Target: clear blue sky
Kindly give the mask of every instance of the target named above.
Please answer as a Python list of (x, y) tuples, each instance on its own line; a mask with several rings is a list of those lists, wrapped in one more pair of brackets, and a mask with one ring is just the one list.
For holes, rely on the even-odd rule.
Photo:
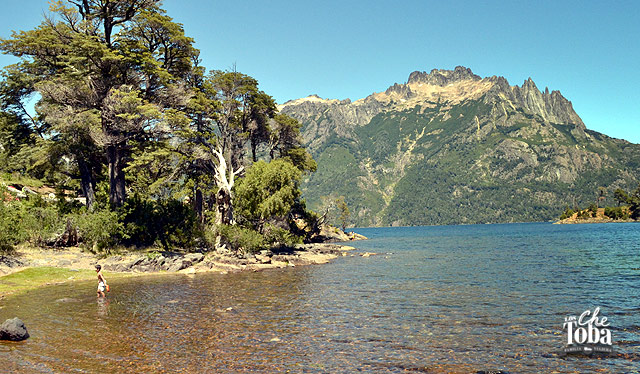
[[(419, 1), (350, 1), (346, 0), (300, 1), (241, 1), (164, 0), (164, 7), (176, 21), (184, 24), (187, 34), (195, 39), (205, 66), (210, 69), (230, 69), (235, 63), (237, 70), (257, 78), (261, 88), (280, 102), (313, 94), (327, 98), (358, 99), (397, 83), (406, 82), (408, 75), (414, 70), (452, 69), (459, 64), (468, 67), (481, 76), (502, 75), (513, 85), (520, 85), (530, 76), (540, 89), (559, 90), (570, 100), (588, 128), (640, 144), (640, 1)], [(0, 37), (9, 37), (10, 30), (27, 29), (37, 26), (48, 6), (46, 0), (0, 0)], [(13, 60), (1, 55), (0, 65), (4, 66)]]

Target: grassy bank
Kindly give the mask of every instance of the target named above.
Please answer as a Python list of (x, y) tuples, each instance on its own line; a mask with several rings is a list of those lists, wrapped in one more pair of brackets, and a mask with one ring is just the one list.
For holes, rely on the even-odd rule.
[[(42, 267), (35, 267), (27, 268), (17, 272), (0, 277), (0, 296), (5, 296), (25, 292), (39, 287), (81, 280), (88, 280), (97, 279), (95, 270), (86, 269), (80, 270), (44, 266)], [(131, 276), (127, 274), (113, 273), (105, 272), (105, 276), (108, 280), (121, 277)]]

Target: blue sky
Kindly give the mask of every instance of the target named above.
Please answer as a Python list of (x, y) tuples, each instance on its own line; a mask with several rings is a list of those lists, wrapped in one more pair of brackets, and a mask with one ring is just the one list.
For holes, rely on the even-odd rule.
[[(280, 102), (313, 94), (327, 98), (358, 99), (397, 83), (405, 82), (409, 74), (414, 70), (451, 69), (458, 65), (469, 67), (480, 76), (502, 75), (513, 85), (520, 85), (530, 76), (540, 89), (560, 90), (572, 103), (588, 128), (640, 144), (640, 20), (640, 1), (385, 1), (283, 1), (241, 1), (164, 0), (164, 9), (178, 22), (184, 24), (187, 34), (195, 39), (205, 66), (210, 69), (236, 69), (258, 79), (261, 88)], [(0, 1), (0, 37), (8, 37), (11, 30), (29, 29), (37, 25), (48, 7), (46, 0)], [(14, 62), (9, 57), (0, 56), (0, 66)]]

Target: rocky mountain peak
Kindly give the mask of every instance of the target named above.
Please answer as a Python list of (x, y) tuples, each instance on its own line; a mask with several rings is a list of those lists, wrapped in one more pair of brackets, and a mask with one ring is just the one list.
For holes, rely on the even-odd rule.
[(563, 96), (559, 91), (555, 90), (550, 93), (548, 87), (543, 92), (538, 89), (534, 81), (530, 77), (520, 86), (513, 86), (510, 91), (513, 95), (513, 100), (531, 113), (540, 115), (546, 121), (554, 123), (559, 123), (574, 124), (584, 130), (584, 124), (573, 108), (572, 103)]
[(423, 83), (440, 86), (445, 86), (451, 83), (468, 80), (478, 81), (482, 79), (480, 76), (476, 75), (468, 68), (462, 66), (458, 66), (453, 70), (433, 69), (429, 73), (417, 71), (412, 72), (409, 77), (407, 83)]

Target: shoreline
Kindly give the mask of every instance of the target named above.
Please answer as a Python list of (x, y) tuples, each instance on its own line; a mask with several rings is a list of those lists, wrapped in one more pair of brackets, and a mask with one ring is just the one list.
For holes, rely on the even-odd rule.
[(116, 254), (103, 258), (84, 251), (77, 247), (67, 248), (62, 250), (27, 247), (18, 248), (14, 254), (0, 257), (0, 301), (8, 296), (24, 292), (41, 287), (70, 282), (95, 279), (94, 265), (100, 263), (108, 279), (159, 274), (230, 273), (310, 265), (326, 264), (341, 256), (360, 256), (367, 257), (374, 254), (368, 252), (348, 254), (357, 249), (345, 244), (325, 243), (298, 244), (295, 247), (281, 250), (264, 250), (254, 254), (246, 254), (242, 257), (237, 257), (226, 251), (197, 252), (189, 253), (162, 251), (129, 252), (121, 254)]

